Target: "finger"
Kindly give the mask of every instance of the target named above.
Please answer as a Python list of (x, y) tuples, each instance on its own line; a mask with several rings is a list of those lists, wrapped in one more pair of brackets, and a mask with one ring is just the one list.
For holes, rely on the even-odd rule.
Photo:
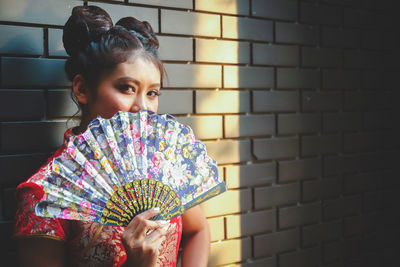
[(136, 216), (144, 219), (149, 219), (154, 216), (158, 214), (160, 212), (160, 208), (158, 207), (151, 209), (145, 211), (138, 215)]
[[(168, 229), (170, 224), (169, 221), (161, 220), (159, 220), (154, 222), (157, 222), (162, 229), (166, 230)], [(153, 233), (153, 229), (150, 229), (146, 231), (146, 235), (149, 235), (152, 231)]]
[[(164, 228), (158, 228), (150, 233), (150, 234), (146, 236), (146, 238), (144, 242), (149, 243), (153, 243), (160, 242), (160, 243), (166, 238), (167, 232), (168, 231)], [(161, 242), (160, 241), (161, 238)]]
[(149, 219), (154, 216), (158, 214), (160, 212), (160, 208), (158, 207), (155, 208), (147, 210), (144, 212), (136, 216), (135, 217), (128, 225), (126, 229), (133, 228), (133, 229), (137, 228), (137, 224), (141, 221), (144, 220)]
[(133, 229), (133, 238), (140, 239), (138, 238), (144, 237), (148, 234), (149, 230), (151, 232), (155, 230), (163, 227), (169, 224), (169, 222), (167, 221), (153, 221), (140, 218), (137, 219), (138, 222), (135, 229)]

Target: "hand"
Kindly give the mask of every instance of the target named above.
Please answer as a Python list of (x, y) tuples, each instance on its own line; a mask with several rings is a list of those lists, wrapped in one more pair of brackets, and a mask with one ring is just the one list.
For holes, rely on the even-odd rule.
[(159, 209), (155, 208), (146, 211), (136, 216), (129, 224), (123, 233), (121, 239), (127, 254), (127, 259), (124, 266), (155, 266), (159, 255), (159, 248), (162, 242), (165, 240), (167, 231), (166, 231), (169, 221), (151, 221), (150, 218), (159, 213)]

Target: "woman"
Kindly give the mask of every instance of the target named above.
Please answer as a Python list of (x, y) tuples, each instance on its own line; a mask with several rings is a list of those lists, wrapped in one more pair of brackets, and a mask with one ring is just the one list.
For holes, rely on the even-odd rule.
[[(186, 211), (182, 217), (175, 218), (168, 222), (148, 220), (159, 211), (155, 209), (144, 212), (133, 219), (127, 227), (107, 227), (94, 223), (37, 217), (34, 213), (35, 204), (40, 200), (43, 194), (42, 181), (49, 175), (52, 163), (50, 159), (36, 174), (17, 187), (18, 210), (16, 216), (15, 235), (19, 240), (21, 266), (175, 266), (177, 253), (182, 232), (182, 243), (183, 249), (182, 266), (203, 266), (207, 264), (209, 245), (209, 228), (204, 215), (198, 206)], [(146, 22), (141, 22), (131, 17), (123, 18), (113, 26), (110, 16), (101, 8), (93, 6), (74, 8), (71, 15), (64, 28), (63, 40), (65, 49), (70, 56), (65, 65), (65, 70), (72, 83), (73, 93), (82, 112), (80, 126), (66, 131), (65, 138), (84, 132), (91, 120), (98, 116), (109, 118), (120, 110), (134, 112), (144, 109), (157, 112), (160, 89), (164, 73), (163, 65), (157, 54), (158, 41), (150, 25)], [(57, 150), (53, 156), (58, 156), (65, 147), (65, 140), (64, 145)]]

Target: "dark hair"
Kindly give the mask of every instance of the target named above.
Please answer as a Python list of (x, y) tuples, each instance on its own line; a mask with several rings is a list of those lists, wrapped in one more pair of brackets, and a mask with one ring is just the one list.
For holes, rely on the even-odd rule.
[(72, 9), (72, 13), (64, 27), (63, 34), (63, 40), (64, 46), (69, 57), (65, 64), (65, 70), (68, 78), (71, 82), (77, 74), (81, 74), (88, 85), (90, 90), (94, 90), (104, 73), (113, 69), (120, 63), (126, 62), (131, 56), (137, 54), (145, 57), (155, 64), (159, 68), (162, 80), (165, 72), (162, 62), (159, 57), (158, 51), (159, 43), (150, 24), (146, 21), (142, 22), (132, 17), (127, 17), (120, 19), (114, 26), (108, 13), (101, 8), (96, 6), (77, 6)]

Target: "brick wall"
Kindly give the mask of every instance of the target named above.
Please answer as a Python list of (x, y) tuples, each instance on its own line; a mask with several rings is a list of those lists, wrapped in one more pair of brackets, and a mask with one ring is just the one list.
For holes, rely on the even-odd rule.
[(16, 245), (10, 240), (15, 203), (14, 198), (15, 186), (30, 176), (61, 143), (63, 131), (77, 122), (67, 120), (77, 110), (70, 98), (69, 85), (63, 71), (66, 54), (61, 44), (62, 27), (74, 5), (95, 4), (107, 9), (115, 21), (120, 17), (131, 15), (151, 23), (159, 35), (162, 55), (170, 80), (164, 84), (159, 111), (175, 114), (181, 122), (191, 125), (198, 137), (206, 142), (209, 152), (220, 162), (220, 171), (230, 191), (202, 205), (212, 229), (210, 266), (227, 265), (252, 267), (339, 266), (399, 266), (398, 243), (400, 237), (398, 209), (400, 188), (398, 165), (399, 142), (396, 116), (398, 112), (396, 78), (399, 74), (398, 39), (399, 31), (396, 27), (395, 1), (361, 0), (342, 1), (338, 0), (138, 0), (102, 1), (0, 0), (0, 227), (3, 258), (11, 267)]

